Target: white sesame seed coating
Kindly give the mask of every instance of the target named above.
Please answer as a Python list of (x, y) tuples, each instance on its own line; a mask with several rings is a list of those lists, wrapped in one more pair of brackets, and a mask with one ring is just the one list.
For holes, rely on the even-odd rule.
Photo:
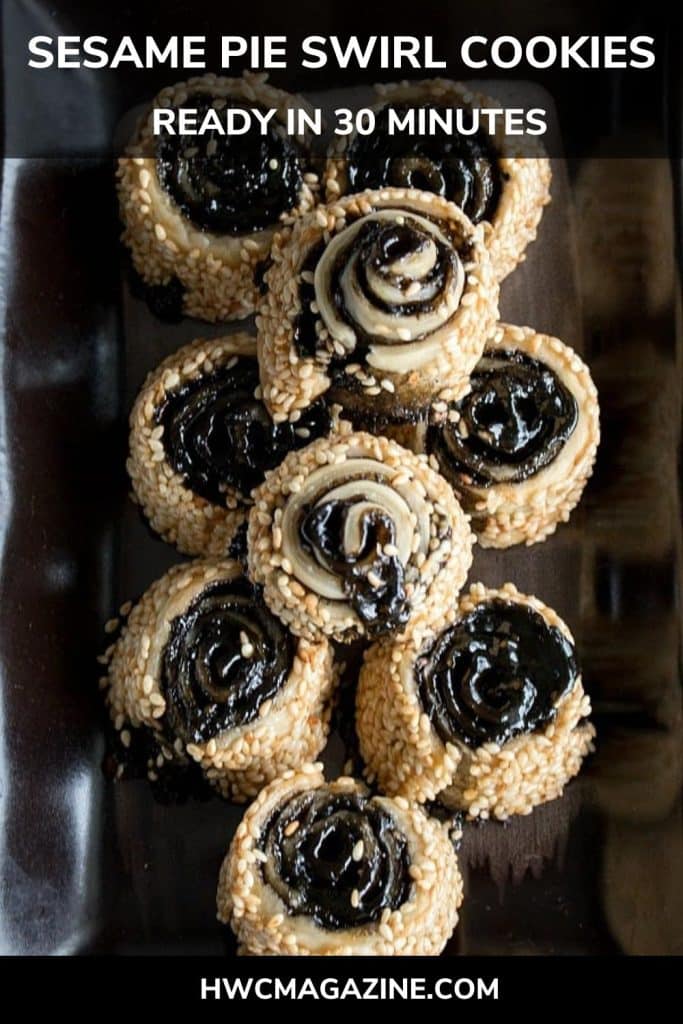
[(423, 802), (437, 798), (451, 808), (466, 810), (470, 817), (494, 817), (502, 820), (512, 815), (530, 813), (534, 806), (560, 796), (567, 781), (579, 772), (583, 758), (592, 750), (594, 728), (586, 721), (591, 705), (578, 675), (571, 690), (557, 704), (555, 718), (541, 729), (517, 737), (500, 747), (488, 743), (474, 750), (463, 743), (443, 743), (423, 711), (413, 669), (418, 656), (439, 632), (473, 610), (479, 603), (497, 598), (531, 607), (551, 626), (557, 627), (571, 640), (569, 629), (555, 612), (534, 597), (521, 594), (510, 582), (499, 589), (488, 589), (478, 582), (449, 611), (437, 630), (424, 616), (410, 625), (403, 636), (375, 644), (366, 653), (357, 691), (356, 722), (362, 756), (384, 792)]
[[(154, 148), (150, 111), (141, 124), (124, 157), (120, 159), (117, 173), (120, 210), (124, 225), (123, 240), (130, 250), (135, 268), (147, 285), (166, 284), (175, 276), (184, 287), (184, 313), (210, 322), (219, 322), (246, 317), (255, 311), (260, 291), (254, 279), (255, 268), (268, 254), (276, 226), (244, 235), (219, 235), (197, 228), (185, 217), (159, 182), (156, 161), (150, 154)], [(218, 97), (232, 97), (274, 109), (278, 120), (285, 125), (288, 108), (307, 106), (302, 99), (267, 84), (265, 75), (246, 72), (242, 79), (208, 75), (193, 78), (162, 90), (151, 107), (187, 104), (193, 93), (210, 93)], [(315, 201), (315, 181), (305, 180), (299, 195), (299, 207), (288, 216), (310, 209)]]
[(333, 792), (367, 792), (362, 784), (346, 776), (326, 784), (321, 766), (309, 764), (296, 771), (286, 772), (262, 791), (246, 812), (221, 868), (217, 894), (218, 919), (234, 929), (243, 952), (256, 955), (439, 955), (455, 927), (462, 898), (462, 881), (454, 851), (443, 825), (427, 816), (417, 805), (384, 797), (373, 798), (394, 820), (406, 840), (413, 881), (406, 901), (396, 910), (385, 909), (379, 921), (353, 928), (326, 930), (305, 914), (293, 914), (262, 874), (259, 844), (262, 831), (276, 808), (296, 793), (324, 787)]
[[(544, 208), (550, 201), (551, 165), (540, 146), (528, 138), (513, 140), (506, 138), (501, 127), (494, 137), (494, 144), (500, 156), (499, 165), (503, 181), (502, 193), (494, 215), (487, 243), (495, 276), (500, 282), (524, 260), (526, 247), (534, 241)], [(432, 101), (440, 106), (491, 109), (501, 106), (496, 100), (461, 83), (439, 78), (425, 81), (392, 83), (375, 87), (380, 98), (375, 110), (389, 103), (417, 103)], [(348, 192), (347, 158), (345, 154), (354, 137), (350, 136), (339, 140), (338, 150), (328, 161), (324, 176), (325, 190), (328, 202)], [(517, 155), (523, 144), (527, 156)]]
[[(460, 239), (459, 245), (471, 249), (461, 298), (446, 321), (432, 335), (440, 340), (431, 345), (429, 333), (402, 349), (400, 345), (386, 345), (407, 360), (405, 371), (381, 371), (381, 379), (389, 382), (393, 392), (378, 383), (370, 363), (363, 362), (358, 372), (374, 379), (365, 382), (386, 405), (398, 402), (420, 408), (439, 398), (445, 384), (449, 393), (465, 391), (468, 376), (481, 354), (485, 338), (492, 332), (497, 318), (498, 289), (484, 242), (484, 226), (474, 227), (464, 214), (453, 204), (433, 194), (411, 189), (384, 189), (345, 197), (333, 205), (345, 213), (342, 231), (348, 223), (370, 214), (406, 209), (434, 224), (446, 236)], [(265, 276), (268, 288), (257, 317), (259, 360), (264, 398), (275, 420), (287, 419), (330, 388), (329, 360), (321, 349), (312, 357), (299, 355), (295, 343), (295, 323), (301, 310), (300, 279), (302, 265), (310, 252), (319, 242), (333, 243), (339, 229), (329, 207), (318, 207), (316, 211), (297, 219), (292, 228), (275, 236), (271, 253), (272, 264)], [(344, 381), (335, 383), (335, 400), (343, 399)]]
[(500, 323), (486, 346), (486, 354), (495, 355), (496, 349), (519, 351), (540, 361), (550, 368), (575, 399), (578, 411), (578, 419), (574, 430), (554, 459), (539, 471), (521, 482), (501, 482), (485, 487), (464, 483), (444, 470), (465, 510), (472, 518), (472, 527), (482, 547), (505, 548), (521, 543), (530, 545), (544, 540), (556, 530), (558, 524), (567, 521), (580, 499), (594, 466), (600, 435), (598, 395), (588, 368), (574, 351), (556, 338), (535, 332), (532, 328)]
[(106, 698), (112, 721), (151, 729), (161, 746), (173, 745), (172, 757), (182, 762), (189, 757), (200, 764), (208, 779), (225, 797), (239, 802), (254, 795), (283, 770), (300, 765), (318, 754), (326, 742), (329, 727), (330, 701), (337, 679), (332, 650), (325, 639), (315, 643), (299, 639), (288, 678), (276, 695), (260, 707), (258, 716), (250, 722), (218, 734), (207, 741), (185, 746), (168, 740), (162, 730), (165, 701), (160, 688), (161, 666), (172, 623), (208, 585), (225, 580), (235, 580), (243, 574), (239, 564), (229, 560), (200, 559), (175, 566), (149, 588), (133, 609), (109, 657)]
[(166, 459), (161, 438), (162, 430), (156, 420), (156, 414), (170, 393), (205, 374), (208, 366), (213, 371), (228, 365), (236, 357), (254, 359), (256, 354), (255, 339), (245, 331), (213, 340), (199, 339), (183, 347), (168, 357), (149, 374), (134, 404), (130, 417), (129, 455), (127, 469), (132, 483), (134, 498), (140, 505), (152, 528), (167, 542), (173, 544), (184, 554), (222, 556), (226, 554), (238, 528), (245, 521), (249, 497), (241, 494), (233, 488), (226, 488), (224, 506), (214, 504), (192, 491)]
[[(264, 586), (265, 603), (298, 635), (313, 639), (325, 635), (347, 642), (365, 634), (365, 626), (334, 579), (325, 586), (306, 570), (306, 560), (296, 528), (289, 523), (302, 500), (320, 502), (325, 494), (352, 481), (384, 506), (403, 542), (401, 559), (412, 614), (439, 615), (442, 607), (450, 605), (463, 585), (472, 560), (472, 537), (468, 523), (448, 483), (428, 466), (424, 456), (417, 456), (387, 438), (350, 432), (347, 424), (340, 420), (338, 433), (318, 440), (299, 451), (290, 453), (254, 493), (255, 504), (249, 516), (248, 537), (249, 569), (253, 579)], [(284, 533), (291, 559), (284, 557), (276, 542)]]

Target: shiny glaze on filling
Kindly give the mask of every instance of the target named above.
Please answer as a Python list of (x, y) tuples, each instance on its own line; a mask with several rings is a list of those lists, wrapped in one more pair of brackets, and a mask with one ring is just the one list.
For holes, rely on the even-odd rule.
[(161, 724), (171, 736), (180, 738), (185, 743), (201, 743), (218, 736), (223, 732), (247, 724), (255, 719), (263, 702), (275, 697), (288, 678), (295, 651), (295, 641), (278, 619), (267, 609), (257, 588), (241, 577), (231, 581), (224, 581), (209, 585), (194, 599), (183, 613), (172, 620), (168, 639), (161, 660), (160, 689), (167, 706)]
[(549, 626), (541, 614), (527, 606), (496, 598), (483, 602), (445, 631), (418, 658), (415, 665), (415, 675), (421, 702), (435, 730), (443, 742), (459, 742), (475, 748), (489, 742), (501, 745), (518, 735), (538, 730), (554, 719), (557, 701), (571, 690), (579, 673), (574, 645), (557, 627)]
[[(298, 142), (287, 134), (277, 118), (270, 118), (265, 136), (256, 125), (243, 135), (227, 136), (212, 130), (198, 136), (159, 135), (156, 148), (157, 173), (160, 183), (187, 219), (197, 228), (221, 235), (241, 235), (262, 230), (277, 223), (281, 215), (297, 206), (305, 169), (305, 155)], [(227, 108), (239, 109), (256, 108), (265, 113), (261, 105), (234, 98), (218, 98), (204, 92), (191, 93), (185, 106), (196, 110), (199, 123), (213, 107), (219, 115)]]
[(164, 427), (162, 440), (168, 462), (193, 492), (213, 503), (223, 505), (227, 488), (233, 488), (246, 498), (263, 479), (266, 471), (278, 465), (289, 451), (301, 448), (329, 431), (331, 423), (329, 412), (321, 401), (308, 406), (297, 423), (274, 424), (261, 400), (254, 397), (259, 381), (257, 360), (247, 357), (234, 357), (234, 362), (211, 373), (200, 376), (167, 393), (165, 400), (156, 412), (156, 422)]
[(575, 398), (550, 367), (537, 359), (515, 350), (497, 350), (487, 352), (476, 367), (470, 379), (471, 391), (451, 407), (459, 416), (457, 422), (449, 422), (430, 429), (427, 446), (438, 458), (441, 470), (456, 486), (460, 482), (485, 487), (504, 482), (519, 483), (536, 474), (555, 459), (575, 429), (578, 418), (578, 406)]
[(389, 109), (395, 110), (399, 116), (418, 106), (446, 115), (447, 109), (430, 103), (412, 104), (389, 104), (377, 112), (375, 129), (372, 135), (355, 137), (349, 149), (347, 170), (351, 192), (390, 187), (411, 188), (432, 192), (454, 202), (475, 224), (483, 220), (492, 221), (498, 206), (503, 183), (497, 155), (488, 135), (482, 131), (469, 135), (439, 133), (423, 136), (397, 131), (388, 133)]
[(332, 792), (327, 787), (296, 794), (274, 811), (263, 832), (260, 847), (267, 859), (263, 866), (264, 877), (284, 902), (290, 914), (311, 917), (321, 928), (336, 930), (372, 924), (379, 920), (384, 909), (397, 910), (408, 898), (411, 882), (408, 872), (409, 858), (406, 840), (392, 817), (377, 800), (355, 793)]

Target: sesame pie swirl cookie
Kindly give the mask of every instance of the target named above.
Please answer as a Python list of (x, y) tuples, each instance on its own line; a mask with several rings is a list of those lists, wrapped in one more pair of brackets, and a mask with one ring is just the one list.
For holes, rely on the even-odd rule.
[(110, 655), (106, 680), (107, 700), (113, 722), (151, 729), (165, 759), (182, 761), (190, 758), (199, 763), (211, 783), (227, 798), (241, 801), (256, 794), (260, 788), (284, 770), (315, 758), (326, 742), (329, 723), (329, 700), (336, 681), (331, 648), (324, 639), (314, 643), (293, 637), (263, 604), (259, 591), (243, 575), (238, 562), (199, 560), (176, 566), (152, 585), (133, 609)]
[(314, 638), (327, 635), (344, 643), (361, 637), (370, 638), (403, 629), (412, 616), (420, 612), (438, 614), (462, 587), (472, 560), (472, 538), (468, 523), (448, 484), (426, 464), (426, 457), (416, 456), (389, 439), (364, 433), (340, 432), (289, 455), (256, 492), (248, 528), (248, 553), (251, 578), (263, 585), (266, 604), (298, 635)]
[[(135, 269), (148, 287), (170, 286), (180, 289), (184, 314), (213, 322), (245, 317), (254, 312), (259, 297), (258, 266), (268, 255), (275, 228), (282, 218), (313, 206), (316, 177), (310, 171), (305, 138), (286, 134), (287, 110), (306, 106), (302, 99), (267, 85), (266, 76), (246, 73), (242, 78), (219, 77), (209, 74), (161, 90), (140, 125), (118, 167), (118, 192), (124, 229), (123, 240), (130, 250)], [(256, 124), (246, 133), (235, 137), (212, 128), (195, 136), (153, 132), (152, 111), (155, 107), (196, 109), (200, 124), (209, 115), (224, 118), (227, 109), (276, 111), (263, 135)]]
[(598, 396), (588, 368), (573, 350), (557, 339), (528, 328), (501, 324), (488, 342), (483, 356), (471, 375), (469, 393), (459, 401), (450, 404), (448, 414), (427, 431), (426, 450), (436, 458), (440, 471), (453, 487), (465, 510), (472, 516), (472, 526), (483, 547), (505, 548), (518, 543), (533, 544), (552, 534), (559, 522), (567, 522), (592, 472), (600, 437)]
[(401, 637), (374, 645), (366, 654), (357, 692), (357, 726), (362, 756), (383, 791), (422, 802), (437, 799), (449, 808), (464, 810), (471, 817), (506, 819), (509, 815), (530, 813), (534, 806), (560, 796), (567, 781), (579, 772), (583, 759), (592, 748), (593, 726), (586, 721), (591, 705), (583, 690), (573, 640), (568, 628), (555, 612), (537, 599), (520, 594), (511, 583), (496, 591), (475, 583), (450, 612), (445, 626), (434, 629), (422, 618)]
[(272, 252), (272, 265), (264, 277), (269, 288), (257, 318), (263, 396), (276, 421), (295, 417), (324, 391), (343, 406), (360, 404), (391, 412), (395, 406), (420, 407), (433, 398), (459, 398), (497, 318), (498, 286), (494, 280), (481, 226), (477, 229), (456, 206), (437, 196), (409, 189), (389, 189), (350, 196), (298, 219), (291, 229), (276, 238)]
[(457, 204), (474, 224), (487, 221), (493, 227), (487, 242), (495, 275), (502, 281), (524, 258), (526, 248), (535, 238), (545, 205), (550, 202), (551, 167), (536, 140), (506, 137), (500, 120), (494, 136), (482, 128), (474, 132), (440, 131), (422, 135), (411, 126), (404, 131), (389, 125), (390, 115), (400, 120), (415, 110), (445, 118), (454, 110), (469, 111), (470, 123), (477, 108), (492, 109), (501, 107), (497, 101), (462, 84), (442, 79), (375, 86), (380, 99), (375, 107), (375, 129), (370, 135), (354, 135), (340, 140), (326, 165), (325, 182), (327, 199), (331, 204), (344, 194), (388, 187), (424, 188)]
[(297, 772), (288, 772), (264, 789), (243, 817), (221, 869), (217, 893), (218, 919), (232, 926), (244, 954), (259, 955), (439, 955), (456, 926), (462, 895), (462, 881), (453, 849), (444, 826), (404, 799), (371, 796), (362, 784), (346, 776), (326, 784), (320, 765), (307, 764)]
[(197, 340), (175, 352), (150, 373), (134, 404), (130, 419), (130, 452), (127, 466), (135, 497), (154, 531), (185, 554), (225, 556), (251, 502), (251, 490), (290, 452), (329, 432), (333, 420), (321, 400), (309, 406), (298, 423), (274, 424), (259, 396), (260, 391), (255, 338), (243, 331), (223, 338)]

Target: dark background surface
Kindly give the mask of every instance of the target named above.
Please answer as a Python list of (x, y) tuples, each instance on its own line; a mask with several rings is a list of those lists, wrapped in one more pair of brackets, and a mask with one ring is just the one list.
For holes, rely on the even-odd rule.
[[(73, 159), (3, 161), (0, 240), (1, 327), (0, 474), (2, 580), (0, 584), (0, 952), (213, 953), (227, 948), (212, 916), (216, 873), (237, 815), (217, 799), (169, 807), (157, 801), (143, 781), (111, 785), (101, 771), (104, 743), (95, 658), (102, 646), (101, 626), (139, 579), (145, 586), (175, 555), (140, 529), (127, 502), (124, 466), (128, 404), (142, 372), (164, 351), (206, 329), (187, 323), (169, 333), (139, 303), (122, 294), (111, 161)], [(460, 925), (448, 953), (683, 953), (680, 638), (680, 479), (681, 359), (672, 221), (681, 193), (667, 163), (599, 160), (606, 146), (643, 136), (640, 110), (624, 103), (620, 76), (613, 76), (610, 131), (582, 136), (582, 159), (570, 162), (578, 233), (574, 245), (569, 188), (563, 185), (526, 265), (505, 285), (502, 310), (585, 349), (601, 395), (604, 435), (595, 475), (572, 523), (540, 548), (497, 556), (479, 553), (475, 572), (491, 584), (509, 574), (558, 607), (577, 635), (600, 734), (598, 753), (562, 799), (508, 825), (467, 826), (461, 858), (467, 887)], [(34, 2), (5, 4), (3, 15), (5, 125), (23, 123), (49, 103), (60, 146), (74, 146), (63, 125), (85, 126), (97, 153), (123, 110), (169, 80), (167, 75), (106, 76), (106, 88), (81, 82), (42, 84), (37, 107), (16, 61), (16, 17), (49, 18), (46, 33), (100, 31), (104, 18), (118, 37), (139, 17), (140, 31), (170, 29), (168, 20), (180, 4), (123, 4), (96, 12), (82, 4)], [(184, 31), (291, 32), (291, 13), (255, 20), (244, 11), (220, 17), (214, 4), (196, 4)], [(478, 29), (464, 10), (422, 4), (420, 29), (384, 15), (382, 31), (465, 35)], [(331, 13), (304, 3), (296, 7), (306, 32), (362, 32), (352, 5)], [(564, 137), (580, 135), (587, 104), (559, 83), (556, 92)], [(551, 15), (556, 30), (586, 33), (595, 5), (574, 5)], [(645, 114), (650, 135), (680, 112), (679, 96), (670, 90)], [(493, 3), (486, 14), (497, 31), (521, 33), (520, 12)], [(300, 79), (279, 74), (278, 84), (306, 86)], [(548, 17), (533, 22), (533, 33), (552, 27)], [(158, 13), (149, 25), (142, 20), (153, 5)]]

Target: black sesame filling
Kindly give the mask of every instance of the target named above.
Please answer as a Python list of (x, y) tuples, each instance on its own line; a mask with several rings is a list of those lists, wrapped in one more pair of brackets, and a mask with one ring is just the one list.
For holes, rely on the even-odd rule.
[[(390, 335), (368, 333), (357, 321), (347, 306), (342, 289), (342, 274), (350, 262), (354, 262), (355, 287), (359, 296), (381, 314), (395, 317), (400, 327), (400, 318), (428, 314), (441, 305), (444, 294), (456, 272), (458, 258), (465, 263), (470, 258), (471, 246), (453, 237), (448, 244), (426, 235), (408, 209), (403, 214), (403, 223), (370, 221), (363, 225), (349, 246), (340, 253), (332, 269), (330, 285), (331, 299), (340, 318), (353, 329), (356, 336), (356, 344), (343, 355), (328, 346), (320, 335), (323, 323), (319, 315), (310, 308), (316, 301), (316, 292), (311, 278), (325, 249), (325, 243), (321, 242), (310, 250), (301, 266), (300, 278), (305, 275), (309, 280), (300, 279), (299, 294), (301, 310), (295, 322), (293, 340), (295, 351), (304, 358), (313, 358), (321, 352), (329, 353), (330, 373), (339, 379), (347, 362), (364, 362), (371, 345), (399, 345), (403, 343), (397, 332)], [(369, 270), (387, 279), (391, 277), (391, 283), (405, 292), (414, 284), (414, 278), (394, 276), (389, 268), (403, 258), (420, 251), (429, 241), (436, 246), (436, 259), (433, 266), (420, 283), (431, 294), (432, 298), (391, 304), (382, 300), (371, 288), (367, 278)]]
[(325, 788), (295, 795), (275, 811), (263, 831), (261, 849), (267, 858), (263, 868), (264, 877), (282, 899), (291, 914), (309, 916), (322, 928), (333, 930), (362, 926), (378, 921), (384, 909), (396, 910), (407, 900), (411, 884), (408, 872), (410, 863), (406, 840), (392, 817), (376, 800), (354, 793), (333, 793)]
[(469, 393), (451, 408), (459, 414), (459, 420), (430, 429), (428, 443), (445, 474), (456, 483), (463, 482), (485, 487), (505, 481), (519, 483), (536, 474), (555, 459), (575, 429), (578, 418), (578, 406), (574, 396), (547, 365), (519, 351), (505, 350), (486, 354), (471, 376)]
[(247, 357), (237, 358), (234, 364), (197, 378), (168, 393), (163, 404), (156, 410), (156, 422), (163, 427), (162, 441), (168, 462), (193, 492), (215, 504), (224, 505), (226, 490), (230, 487), (246, 497), (263, 479), (266, 471), (278, 465), (289, 451), (300, 448), (328, 432), (331, 424), (330, 414), (323, 402), (318, 401), (309, 406), (296, 423), (273, 424), (264, 404), (254, 396), (259, 383), (257, 360)]
[[(353, 249), (357, 256), (357, 284), (362, 295), (379, 311), (396, 316), (411, 316), (432, 311), (440, 303), (444, 288), (455, 267), (456, 256), (453, 248), (440, 241), (436, 242), (438, 257), (433, 267), (420, 282), (435, 294), (433, 299), (416, 302), (387, 303), (372, 291), (367, 276), (370, 269), (386, 279), (392, 276), (387, 269), (391, 264), (423, 250), (429, 240), (417, 222), (406, 216), (403, 224), (369, 222), (362, 227), (354, 240)], [(345, 321), (351, 325), (357, 333), (361, 329), (346, 306), (341, 288), (341, 274), (348, 260), (348, 254), (344, 254), (337, 262), (332, 277), (332, 292), (336, 308)], [(376, 344), (400, 344), (399, 339), (388, 339), (381, 335), (366, 335), (366, 339)], [(406, 293), (413, 281), (410, 277), (393, 278), (393, 283)]]
[(481, 604), (438, 637), (432, 646), (420, 655), (416, 662), (415, 673), (422, 705), (443, 743), (460, 741), (473, 748), (487, 742), (502, 744), (518, 735), (538, 730), (554, 718), (556, 702), (572, 688), (578, 673), (574, 644), (556, 627), (549, 626), (541, 615), (530, 607), (497, 598)]
[[(270, 118), (265, 135), (255, 125), (245, 134), (233, 137), (212, 130), (198, 136), (161, 135), (157, 143), (156, 158), (159, 181), (185, 216), (198, 228), (220, 234), (237, 235), (262, 230), (276, 223), (281, 214), (296, 207), (302, 186), (306, 155), (296, 140), (288, 136), (276, 118)], [(197, 110), (200, 122), (213, 107), (219, 113), (227, 108), (245, 110), (245, 100), (220, 99), (208, 93), (198, 92), (190, 95), (188, 105)], [(265, 114), (265, 109), (258, 104), (249, 105)]]
[(396, 537), (394, 524), (390, 517), (377, 508), (372, 508), (362, 517), (360, 543), (351, 551), (347, 550), (344, 541), (347, 519), (356, 504), (365, 500), (361, 493), (345, 500), (334, 499), (314, 506), (304, 512), (299, 525), (299, 534), (303, 548), (312, 554), (321, 566), (341, 580), (345, 595), (364, 626), (366, 635), (372, 638), (405, 625), (411, 612), (405, 588), (405, 569), (397, 555), (387, 555), (384, 548), (395, 544)]
[[(435, 193), (455, 202), (473, 223), (493, 219), (500, 199), (503, 181), (498, 156), (487, 134), (481, 130), (469, 135), (443, 133), (426, 136), (417, 135), (407, 131), (396, 131), (389, 135), (389, 109), (395, 110), (400, 116), (412, 108), (407, 104), (386, 105), (377, 112), (375, 130), (368, 136), (356, 136), (348, 150), (348, 175), (351, 192), (388, 187), (414, 188)], [(433, 110), (443, 116), (448, 112), (446, 108), (427, 103), (420, 105), (428, 111)]]
[(295, 641), (280, 621), (267, 610), (257, 589), (243, 578), (207, 586), (170, 625), (170, 634), (161, 659), (160, 690), (167, 704), (162, 723), (167, 733), (186, 742), (205, 742), (225, 731), (254, 721), (263, 702), (275, 696), (287, 680), (295, 651)]

